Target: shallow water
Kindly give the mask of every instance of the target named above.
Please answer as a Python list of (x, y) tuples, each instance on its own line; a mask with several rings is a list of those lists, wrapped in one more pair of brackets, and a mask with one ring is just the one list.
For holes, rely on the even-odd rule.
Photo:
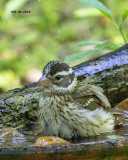
[(124, 126), (124, 127), (117, 129), (112, 133), (106, 134), (102, 134), (102, 135), (90, 138), (69, 139), (65, 139), (71, 143), (72, 144), (66, 145), (57, 145), (44, 147), (40, 147), (34, 146), (36, 140), (39, 136), (40, 135), (36, 136), (29, 134), (24, 135), (24, 137), (21, 141), (17, 139), (6, 139), (5, 141), (1, 140), (0, 143), (0, 160), (30, 160), (36, 159), (37, 160), (53, 160), (51, 159), (59, 160), (71, 160), (75, 159), (80, 160), (86, 159), (93, 160), (100, 159), (111, 160), (123, 160), (128, 159), (128, 126)]

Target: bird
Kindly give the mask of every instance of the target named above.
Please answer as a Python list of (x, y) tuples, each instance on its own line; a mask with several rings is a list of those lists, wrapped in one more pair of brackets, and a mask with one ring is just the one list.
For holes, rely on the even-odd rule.
[(48, 62), (46, 66), (44, 67), (42, 72), (42, 76), (37, 83), (38, 87), (41, 87), (42, 93), (39, 99), (39, 107), (38, 111), (39, 115), (39, 121), (43, 131), (43, 135), (48, 136), (55, 136), (63, 138), (71, 138), (86, 137), (90, 137), (99, 135), (103, 133), (112, 132), (114, 127), (114, 115), (106, 110), (112, 107), (111, 106), (107, 98), (103, 93), (103, 89), (97, 86), (80, 82), (75, 75), (75, 73), (71, 67), (67, 64), (61, 61), (53, 61)]

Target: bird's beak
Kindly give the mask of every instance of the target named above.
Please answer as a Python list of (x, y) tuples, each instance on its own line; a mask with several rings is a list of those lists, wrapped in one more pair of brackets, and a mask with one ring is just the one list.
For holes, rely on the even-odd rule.
[(41, 77), (38, 82), (37, 81), (38, 86), (43, 86), (47, 88), (52, 86), (52, 84), (50, 80), (48, 79), (47, 79), (46, 75), (45, 75)]

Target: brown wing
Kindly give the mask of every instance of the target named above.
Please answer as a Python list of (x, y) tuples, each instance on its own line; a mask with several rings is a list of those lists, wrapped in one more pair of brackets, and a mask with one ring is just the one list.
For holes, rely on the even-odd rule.
[(73, 99), (84, 106), (84, 107), (88, 109), (93, 110), (97, 108), (101, 108), (101, 107), (105, 109), (110, 108), (111, 108), (111, 106), (107, 98), (103, 93), (103, 89), (99, 87), (93, 85), (87, 84), (85, 85), (83, 84), (79, 86), (77, 90), (73, 93)]

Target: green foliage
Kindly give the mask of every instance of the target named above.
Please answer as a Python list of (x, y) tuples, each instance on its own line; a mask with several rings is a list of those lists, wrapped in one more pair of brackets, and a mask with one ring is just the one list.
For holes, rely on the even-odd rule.
[(119, 46), (111, 42), (107, 42), (97, 41), (82, 41), (84, 42), (79, 42), (76, 46), (80, 47), (92, 45), (95, 45), (95, 49), (104, 50), (115, 50), (119, 48)]
[(121, 17), (122, 18), (122, 22), (120, 23), (124, 22), (128, 15), (128, 10), (124, 11), (124, 12)]
[[(128, 15), (128, 10), (124, 11), (124, 13), (120, 16), (121, 22), (120, 20), (120, 24), (117, 24), (116, 22), (112, 17), (111, 11), (104, 5), (100, 2), (97, 0), (89, 0), (91, 1), (85, 0), (80, 0), (80, 2), (84, 3), (86, 5), (96, 8), (100, 11), (112, 21), (117, 29), (118, 29), (121, 35), (124, 40), (125, 43), (127, 43), (127, 41), (126, 37), (123, 32), (122, 30), (122, 26), (124, 22)], [(127, 31), (126, 36), (128, 33)]]
[[(59, 59), (63, 60), (67, 56), (66, 60), (67, 62), (83, 60), (88, 59), (105, 54), (108, 50), (112, 50), (118, 48), (113, 44), (123, 44), (122, 35), (123, 35), (127, 42), (128, 38), (127, 29), (128, 25), (126, 22), (128, 13), (127, 8), (127, 0), (121, 1), (122, 0), (110, 1), (102, 0), (102, 4), (99, 0), (85, 0), (81, 0), (82, 4), (77, 0), (76, 1), (68, 0), (63, 1), (57, 0), (39, 0), (35, 1), (23, 0), (18, 1), (14, 0), (0, 0), (0, 45), (0, 79), (5, 79), (0, 82), (0, 86), (3, 90), (7, 90), (9, 88), (20, 87), (22, 79), (26, 79), (26, 76), (31, 69), (42, 70), (44, 65), (49, 61)], [(19, 10), (23, 11), (26, 10), (31, 12), (29, 13), (18, 13)], [(75, 55), (71, 56), (70, 53), (75, 53)], [(10, 11), (17, 11), (17, 13), (13, 13)], [(17, 79), (18, 83), (12, 80)], [(109, 22), (113, 21), (114, 25), (113, 25)], [(2, 83), (5, 81), (6, 85)], [(22, 85), (26, 84), (22, 82)], [(115, 30), (114, 26), (115, 25), (116, 29)]]
[(18, 76), (15, 75), (14, 72), (11, 71), (11, 70), (8, 70), (0, 72), (0, 84), (2, 87), (7, 89), (8, 90), (12, 88), (13, 87), (14, 89), (16, 85), (22, 86), (20, 84), (20, 82)]
[(12, 14), (11, 15), (11, 11), (13, 11), (17, 10), (23, 6), (26, 2), (28, 0), (21, 0), (19, 1), (15, 0), (11, 0), (6, 4), (5, 11), (5, 16), (6, 18), (10, 18)]
[(79, 1), (85, 4), (85, 5), (90, 6), (96, 8), (101, 11), (104, 15), (111, 19), (111, 15), (112, 17), (111, 12), (107, 7), (97, 0), (81, 0)]
[(36, 41), (37, 40), (39, 35), (38, 36), (38, 32), (29, 32), (28, 34), (23, 34), (18, 36), (20, 37), (17, 37), (16, 41), (20, 44), (24, 44), (27, 45), (32, 43)]
[(96, 46), (92, 49), (86, 50), (82, 52), (75, 53), (66, 57), (65, 60), (66, 63), (73, 62), (77, 61), (85, 59), (83, 60), (85, 60), (92, 56), (95, 56), (93, 55), (97, 56), (99, 55), (106, 50), (114, 50), (118, 48), (119, 48), (119, 46), (111, 42), (107, 42), (95, 41), (84, 41), (79, 43), (75, 46), (82, 47), (91, 45), (95, 45)]
[[(96, 46), (92, 49), (86, 50), (81, 52), (75, 53), (66, 57), (65, 60), (65, 62), (70, 63), (68, 62), (73, 62), (85, 59), (89, 59), (87, 58), (90, 57), (94, 55), (96, 56), (100, 55), (103, 51), (108, 50), (114, 50), (118, 48), (119, 48), (119, 46), (111, 42), (94, 41), (83, 41), (85, 42), (81, 42), (76, 45), (77, 46), (81, 47), (83, 46), (94, 45)], [(80, 0), (80, 2), (84, 3), (85, 6), (93, 7), (97, 9), (101, 12), (113, 22), (115, 26), (119, 31), (125, 43), (127, 43), (128, 35), (128, 33), (126, 33), (126, 37), (124, 34), (122, 30), (122, 26), (124, 22), (128, 15), (128, 10), (127, 10), (124, 12), (123, 13), (120, 17), (122, 17), (119, 19), (121, 19), (119, 24), (117, 24), (115, 20), (112, 18), (112, 14), (110, 10), (103, 4), (100, 1), (96, 0)]]
[(58, 33), (56, 37), (59, 42), (65, 42), (63, 41), (69, 42), (75, 38), (77, 34), (77, 32), (75, 26), (71, 23), (66, 23), (66, 25), (65, 23), (61, 29), (61, 27), (57, 29), (57, 33)]
[(78, 9), (74, 12), (74, 16), (77, 18), (84, 18), (87, 17), (85, 18), (90, 17), (97, 17), (102, 15), (101, 11), (100, 13), (96, 8), (82, 8)]

